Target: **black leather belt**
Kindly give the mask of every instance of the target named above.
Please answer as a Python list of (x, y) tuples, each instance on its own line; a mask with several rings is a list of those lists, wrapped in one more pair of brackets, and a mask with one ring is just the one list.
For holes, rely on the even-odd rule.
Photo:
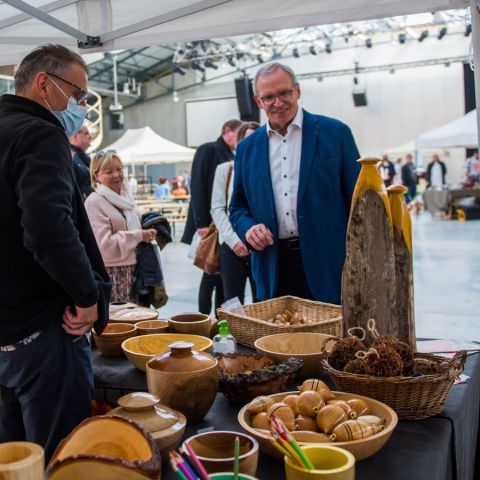
[(280, 239), (279, 241), (280, 247), (289, 250), (299, 250), (300, 248), (299, 238), (297, 237), (290, 237), (292, 238), (284, 239)]

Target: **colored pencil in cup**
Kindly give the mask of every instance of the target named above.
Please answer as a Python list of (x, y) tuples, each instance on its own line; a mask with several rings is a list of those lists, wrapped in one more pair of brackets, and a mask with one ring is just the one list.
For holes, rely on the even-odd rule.
[(238, 480), (239, 476), (239, 466), (240, 446), (240, 441), (238, 436), (235, 437), (234, 446), (234, 454), (233, 475), (233, 480)]
[(208, 473), (205, 469), (199, 458), (197, 456), (193, 448), (186, 442), (185, 441), (184, 448), (185, 452), (189, 457), (192, 463), (196, 469), (198, 475), (200, 476), (201, 480), (210, 480), (210, 477)]

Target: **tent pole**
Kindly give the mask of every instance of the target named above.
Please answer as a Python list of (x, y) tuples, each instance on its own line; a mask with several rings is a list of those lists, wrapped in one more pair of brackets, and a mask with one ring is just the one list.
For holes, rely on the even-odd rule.
[(470, 0), (470, 4), (472, 23), (472, 39), (474, 59), (474, 75), (477, 121), (477, 148), (478, 146), (478, 139), (480, 139), (480, 15), (479, 10), (480, 0)]

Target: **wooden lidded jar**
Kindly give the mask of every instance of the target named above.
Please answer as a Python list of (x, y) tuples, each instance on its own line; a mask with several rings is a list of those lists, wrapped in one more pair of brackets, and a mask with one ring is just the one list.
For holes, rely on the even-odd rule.
[(214, 357), (204, 352), (192, 350), (194, 343), (179, 341), (169, 345), (170, 350), (148, 361), (146, 369), (148, 391), (159, 397), (161, 403), (181, 412), (187, 417), (188, 421), (194, 423), (202, 420), (210, 408), (216, 396), (219, 380), (218, 362)]
[(375, 319), (378, 331), (382, 334), (392, 334), (398, 336), (398, 325), (394, 314), (396, 302), (395, 261), (391, 207), (386, 189), (376, 166), (380, 159), (374, 158), (364, 158), (357, 160), (362, 166), (353, 194), (346, 240), (346, 256), (342, 278), (342, 298), (344, 331), (357, 326), (367, 329), (367, 323), (370, 318)]

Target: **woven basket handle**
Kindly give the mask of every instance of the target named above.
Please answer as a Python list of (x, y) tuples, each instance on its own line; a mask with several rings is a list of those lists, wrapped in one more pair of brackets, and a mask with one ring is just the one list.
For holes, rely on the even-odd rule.
[[(360, 341), (364, 341), (366, 337), (366, 332), (364, 328), (360, 326), (356, 326), (348, 329), (347, 332), (348, 335), (353, 337), (357, 337)], [(361, 335), (362, 336), (357, 335), (353, 332), (358, 331), (359, 331)]]
[(466, 350), (463, 350), (456, 352), (452, 358), (448, 361), (448, 367), (456, 370), (457, 372), (457, 376), (461, 374), (463, 372), (465, 365), (467, 357), (467, 352)]

